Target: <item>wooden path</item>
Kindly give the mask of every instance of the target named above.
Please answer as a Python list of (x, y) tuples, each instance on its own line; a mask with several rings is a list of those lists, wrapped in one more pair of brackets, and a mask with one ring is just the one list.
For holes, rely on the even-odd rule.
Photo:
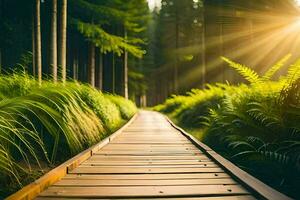
[[(115, 138), (95, 153), (88, 159), (72, 170), (70, 170), (66, 176), (41, 193), (36, 199), (41, 200), (72, 199), (163, 199), (194, 200), (198, 199), (203, 200), (251, 200), (263, 197), (253, 190), (245, 183), (235, 176), (223, 166), (219, 164), (220, 160), (216, 160), (206, 153), (200, 150), (196, 142), (191, 140), (179, 130), (173, 127), (169, 121), (159, 113), (142, 111), (136, 119)], [(285, 198), (285, 196), (275, 192), (276, 197)]]

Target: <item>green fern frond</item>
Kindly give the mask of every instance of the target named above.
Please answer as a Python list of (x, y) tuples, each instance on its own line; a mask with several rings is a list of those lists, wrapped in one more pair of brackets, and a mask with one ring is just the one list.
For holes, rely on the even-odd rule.
[(287, 84), (291, 83), (298, 79), (299, 77), (300, 79), (300, 60), (299, 58), (296, 62), (289, 67), (287, 75), (284, 77), (282, 81), (283, 81)]
[(287, 165), (288, 164), (290, 160), (289, 156), (288, 156), (284, 154), (274, 152), (270, 151), (260, 151), (260, 153), (264, 156), (266, 160), (272, 161), (283, 165)]
[(232, 148), (233, 149), (241, 148), (245, 148), (249, 150), (249, 151), (253, 150), (255, 151), (256, 149), (253, 145), (245, 141), (234, 141), (236, 142), (231, 142), (228, 146)]
[(266, 145), (264, 141), (261, 139), (257, 137), (252, 136), (248, 136), (246, 140), (246, 141), (250, 143), (254, 146), (258, 148), (262, 146), (265, 146)]
[(276, 72), (282, 68), (287, 61), (289, 58), (290, 60), (291, 54), (289, 54), (285, 56), (274, 65), (266, 72), (262, 78), (263, 81), (268, 81), (273, 77)]
[(261, 81), (259, 76), (255, 71), (248, 67), (232, 61), (229, 59), (225, 57), (221, 57), (225, 62), (229, 64), (230, 67), (234, 69), (248, 81), (252, 84), (253, 84), (257, 83)]
[(240, 152), (236, 154), (231, 157), (232, 160), (236, 160), (236, 161), (248, 158), (254, 155), (259, 155), (259, 153), (255, 151), (244, 151)]

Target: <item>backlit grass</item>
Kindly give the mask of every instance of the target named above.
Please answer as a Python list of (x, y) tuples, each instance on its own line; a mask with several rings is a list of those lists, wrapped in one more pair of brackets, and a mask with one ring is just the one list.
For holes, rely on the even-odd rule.
[(45, 81), (40, 88), (34, 79), (25, 74), (15, 74), (0, 77), (0, 190), (1, 198), (18, 189), (42, 174), (45, 169), (49, 169), (96, 143), (111, 133), (134, 115), (137, 109), (133, 103), (118, 96), (111, 97), (89, 86), (74, 82), (60, 83), (55, 84)]

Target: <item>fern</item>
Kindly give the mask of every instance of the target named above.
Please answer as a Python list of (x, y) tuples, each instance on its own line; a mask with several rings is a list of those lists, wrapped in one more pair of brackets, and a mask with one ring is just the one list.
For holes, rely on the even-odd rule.
[[(282, 149), (282, 145), (284, 145), (284, 142), (283, 142), (279, 144), (274, 143), (268, 144), (256, 137), (249, 137), (244, 141), (236, 141), (229, 143), (228, 147), (232, 148), (233, 150), (238, 148), (242, 146), (247, 148), (244, 150), (240, 149), (237, 153), (232, 156), (232, 159), (239, 160), (243, 160), (250, 156), (256, 155), (259, 156), (257, 159), (261, 159), (261, 161), (266, 162), (274, 162), (281, 165), (289, 165), (293, 162), (288, 154), (288, 150), (297, 148), (297, 143), (293, 143)], [(274, 146), (278, 148), (271, 149), (265, 148), (268, 146)]]
[(291, 56), (291, 54), (289, 54), (285, 56), (274, 65), (266, 72), (262, 78), (263, 81), (267, 81), (271, 79), (278, 70), (280, 70)]
[(248, 67), (232, 61), (230, 59), (223, 57), (221, 57), (225, 62), (229, 64), (230, 67), (234, 69), (248, 81), (252, 84), (253, 84), (261, 82), (261, 80), (259, 76), (255, 71)]
[(284, 77), (282, 81), (286, 84), (289, 84), (293, 82), (299, 78), (300, 76), (300, 60), (299, 58), (296, 62), (289, 67), (287, 75)]

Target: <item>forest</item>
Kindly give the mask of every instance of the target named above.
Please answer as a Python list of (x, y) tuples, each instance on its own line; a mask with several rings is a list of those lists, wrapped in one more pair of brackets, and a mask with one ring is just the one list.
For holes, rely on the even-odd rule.
[(295, 199), (300, 198), (299, 188), (300, 180), (300, 27), (300, 0), (109, 0), (0, 0), (0, 199), (6, 198), (79, 153), (105, 139), (125, 124), (142, 109), (160, 112), (167, 116), (176, 124), (243, 170), (275, 189)]

